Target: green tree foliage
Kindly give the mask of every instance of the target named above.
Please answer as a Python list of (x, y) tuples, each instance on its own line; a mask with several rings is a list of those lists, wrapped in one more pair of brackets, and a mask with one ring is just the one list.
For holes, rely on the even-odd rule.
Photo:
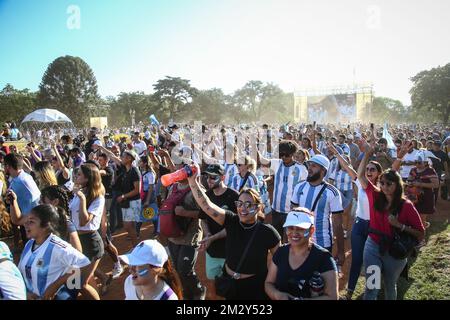
[(205, 123), (218, 123), (226, 118), (228, 113), (230, 115), (230, 110), (228, 102), (229, 97), (226, 96), (221, 89), (214, 88), (212, 89), (199, 91), (197, 95), (192, 99), (192, 103), (185, 107), (182, 113), (183, 115), (183, 119), (196, 120), (200, 120)]
[(438, 66), (438, 67), (423, 71), (411, 78), (413, 85), (412, 89), (410, 91), (413, 109), (416, 114), (423, 113), (432, 114), (435, 120), (448, 124), (450, 115), (450, 63), (442, 67)]
[[(190, 85), (190, 81), (188, 80), (177, 77), (172, 77), (168, 76), (164, 79), (158, 80), (156, 84), (153, 85), (155, 91), (153, 97), (159, 105), (163, 112), (167, 110), (168, 112), (168, 116), (170, 119), (174, 119), (175, 115), (182, 111), (183, 107), (188, 106), (194, 97), (198, 94), (198, 90)], [(167, 120), (164, 114), (164, 118), (161, 120)]]
[(14, 121), (19, 125), (23, 118), (28, 114), (37, 109), (37, 94), (28, 90), (30, 89), (19, 90), (15, 89), (11, 84), (7, 84), (0, 92), (0, 122), (7, 121)]
[(130, 110), (134, 110), (135, 114), (136, 124), (140, 121), (147, 122), (149, 115), (153, 113), (158, 116), (158, 103), (154, 100), (152, 95), (147, 95), (141, 91), (128, 93), (122, 92), (116, 97), (108, 97), (105, 104), (109, 105), (109, 115), (108, 120), (111, 126), (131, 126), (131, 119)]
[(99, 98), (97, 91), (97, 84), (96, 79), (92, 70), (87, 63), (78, 57), (68, 56), (64, 56), (56, 59), (49, 65), (42, 79), (39, 89), (38, 100), (39, 104), (43, 106), (57, 109), (64, 113), (73, 121), (76, 126), (84, 126), (88, 124), (89, 117), (92, 113), (90, 110), (98, 104)]
[(386, 122), (389, 123), (404, 123), (408, 122), (411, 113), (410, 109), (403, 105), (400, 101), (385, 97), (374, 97), (373, 102), (371, 116), (373, 122), (382, 123)]

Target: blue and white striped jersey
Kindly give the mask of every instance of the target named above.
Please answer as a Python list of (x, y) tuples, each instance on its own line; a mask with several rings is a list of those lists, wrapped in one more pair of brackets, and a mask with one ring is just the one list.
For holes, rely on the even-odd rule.
[[(252, 173), (250, 173), (244, 187), (242, 188), (250, 188), (254, 189), (259, 192), (259, 182), (257, 177)], [(241, 176), (238, 172), (232, 179), (230, 188), (234, 190), (239, 193), (239, 189), (240, 189), (242, 184), (245, 177), (241, 177)]]
[(336, 171), (336, 173), (333, 179), (334, 180), (334, 184), (338, 190), (343, 191), (347, 191), (352, 190), (352, 185), (353, 181), (351, 177), (346, 171), (341, 169), (341, 170)]
[(330, 165), (326, 175), (325, 174), (324, 180), (327, 181), (330, 179), (334, 179), (336, 175), (336, 173), (338, 166), (339, 163), (337, 158), (336, 157), (332, 157), (334, 158), (330, 159)]
[[(339, 214), (343, 212), (341, 193), (333, 186), (327, 183), (326, 188), (322, 194), (316, 206), (314, 214), (315, 222), (314, 222), (316, 230), (313, 236), (314, 242), (323, 247), (327, 248), (332, 246), (333, 232), (331, 214)], [(291, 202), (293, 206), (298, 206), (307, 208), (311, 210), (318, 194), (324, 185), (324, 182), (316, 186), (312, 186), (309, 182), (304, 182), (297, 185), (294, 190), (292, 195)]]
[(9, 260), (7, 260), (0, 263), (0, 300), (26, 300), (26, 289), (24, 281), (22, 276), (20, 272), (13, 262)]
[(307, 170), (305, 166), (296, 162), (290, 166), (285, 166), (281, 159), (271, 159), (271, 169), (274, 173), (274, 180), (273, 201), (272, 206), (273, 210), (283, 213), (288, 213), (290, 210), (291, 197), (295, 186), (299, 183), (306, 180), (308, 174)]
[(231, 164), (226, 163), (224, 166), (225, 174), (225, 178), (224, 182), (226, 186), (230, 188), (231, 187), (232, 179), (239, 171), (237, 165), (233, 163)]
[(28, 291), (42, 297), (49, 285), (50, 285), (72, 269), (76, 269), (84, 267), (90, 264), (89, 259), (66, 242), (55, 235), (51, 234), (38, 248), (33, 251), (32, 248), (35, 241), (33, 239), (28, 241), (22, 253), (18, 267), (24, 279)]

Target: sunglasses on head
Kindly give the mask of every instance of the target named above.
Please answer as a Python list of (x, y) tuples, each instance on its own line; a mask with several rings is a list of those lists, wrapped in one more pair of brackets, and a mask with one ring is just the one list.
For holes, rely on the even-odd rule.
[(235, 204), (237, 208), (245, 207), (243, 208), (247, 209), (251, 209), (250, 208), (255, 206), (258, 205), (249, 201), (245, 201), (245, 202), (238, 200), (239, 201), (235, 201)]
[(395, 182), (387, 181), (380, 181), (380, 185), (382, 186), (386, 186), (385, 185), (389, 187), (390, 187), (395, 184), (393, 183)]

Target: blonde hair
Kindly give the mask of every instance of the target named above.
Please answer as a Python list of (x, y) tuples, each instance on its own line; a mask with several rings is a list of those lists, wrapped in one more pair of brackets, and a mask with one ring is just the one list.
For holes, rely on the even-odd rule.
[(39, 188), (42, 189), (49, 186), (56, 185), (58, 184), (56, 176), (52, 166), (51, 165), (49, 161), (40, 161), (36, 163), (34, 167), (34, 171), (37, 175), (36, 176), (38, 180), (39, 184)]

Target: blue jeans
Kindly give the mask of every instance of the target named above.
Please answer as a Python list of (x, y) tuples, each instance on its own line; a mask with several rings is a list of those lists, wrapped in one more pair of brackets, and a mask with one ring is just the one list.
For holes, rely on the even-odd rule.
[(368, 279), (371, 283), (371, 278), (373, 277), (373, 273), (368, 272), (368, 267), (378, 266), (381, 271), (380, 276), (383, 275), (384, 286), (385, 290), (385, 300), (397, 300), (397, 282), (400, 276), (400, 275), (407, 263), (407, 259), (396, 259), (391, 256), (387, 252), (383, 255), (380, 254), (379, 249), (379, 245), (373, 241), (369, 236), (364, 247), (364, 265), (366, 269), (366, 285), (364, 297), (364, 300), (376, 300), (378, 294), (379, 288), (369, 288)]
[(353, 292), (355, 289), (361, 270), (363, 263), (363, 258), (364, 248), (368, 235), (369, 224), (369, 220), (365, 220), (357, 217), (354, 224), (352, 229), (351, 240), (351, 246), (352, 258), (350, 271), (347, 290)]

